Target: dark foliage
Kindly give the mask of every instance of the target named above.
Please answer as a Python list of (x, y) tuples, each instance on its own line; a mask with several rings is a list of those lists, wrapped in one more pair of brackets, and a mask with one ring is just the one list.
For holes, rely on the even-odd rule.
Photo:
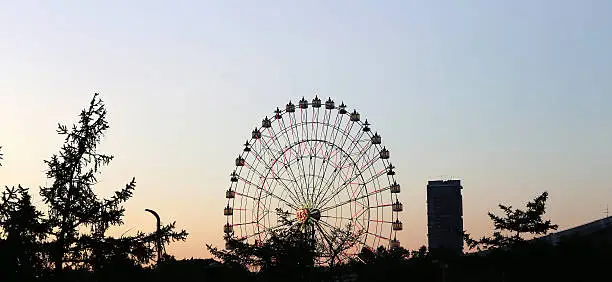
[(355, 272), (359, 278), (359, 281), (388, 281), (396, 277), (402, 277), (409, 266), (410, 252), (402, 247), (389, 249), (382, 247), (380, 247), (374, 250), (363, 248), (359, 255), (357, 260), (355, 260), (348, 265), (352, 266), (344, 271), (348, 273)]
[[(258, 271), (258, 278), (267, 281), (286, 281), (287, 279), (297, 281), (310, 281), (324, 277), (337, 275), (335, 266), (339, 261), (341, 253), (350, 248), (355, 244), (361, 233), (354, 233), (350, 224), (343, 229), (337, 229), (325, 234), (325, 241), (319, 244), (311, 234), (321, 229), (315, 221), (312, 225), (304, 225), (287, 219), (287, 211), (277, 210), (281, 225), (278, 229), (272, 230), (270, 238), (256, 244), (249, 244), (242, 240), (238, 240), (226, 235), (226, 249), (220, 250), (207, 244), (208, 251), (226, 265), (241, 269), (254, 269)], [(318, 254), (324, 254), (324, 258), (318, 261), (314, 260)], [(317, 265), (326, 265), (326, 267), (317, 267)]]
[[(70, 129), (64, 125), (58, 125), (58, 134), (64, 136), (64, 144), (58, 154), (52, 156), (50, 160), (45, 161), (48, 167), (47, 177), (53, 181), (51, 187), (41, 187), (40, 194), (48, 208), (48, 223), (51, 230), (50, 235), (51, 256), (56, 272), (61, 272), (64, 266), (68, 265), (75, 268), (88, 268), (95, 262), (104, 261), (104, 255), (99, 251), (105, 242), (105, 233), (110, 226), (122, 224), (122, 218), (125, 211), (122, 204), (131, 197), (136, 184), (134, 179), (112, 197), (108, 199), (100, 199), (93, 190), (100, 168), (109, 164), (113, 156), (97, 153), (97, 147), (109, 126), (106, 119), (107, 111), (96, 93), (88, 108), (81, 112), (79, 122)], [(90, 232), (83, 232), (83, 227), (88, 228)]]
[(0, 264), (2, 268), (0, 280), (4, 281), (2, 276), (23, 280), (30, 279), (91, 280), (92, 271), (101, 275), (96, 278), (107, 277), (118, 270), (128, 273), (138, 273), (143, 266), (151, 263), (154, 256), (154, 242), (160, 240), (164, 244), (179, 240), (186, 240), (187, 231), (176, 231), (175, 222), (162, 226), (159, 231), (150, 234), (139, 232), (133, 236), (116, 238), (107, 234), (109, 227), (122, 225), (125, 210), (123, 205), (132, 195), (136, 185), (134, 178), (108, 198), (100, 198), (93, 189), (101, 168), (109, 164), (113, 156), (99, 153), (97, 148), (109, 126), (106, 118), (107, 112), (104, 104), (95, 93), (89, 106), (81, 112), (77, 123), (70, 128), (60, 124), (57, 131), (64, 139), (64, 143), (59, 152), (44, 163), (48, 166), (46, 175), (53, 183), (48, 187), (41, 187), (39, 193), (47, 210), (44, 214), (33, 205), (28, 189), (19, 186), (5, 189), (0, 200)]
[(495, 231), (491, 237), (483, 237), (478, 240), (472, 239), (468, 233), (464, 233), (464, 239), (469, 248), (485, 249), (496, 248), (508, 248), (525, 242), (524, 234), (537, 235), (543, 235), (557, 229), (558, 225), (552, 224), (550, 220), (545, 220), (542, 218), (546, 211), (545, 203), (548, 197), (548, 193), (545, 192), (526, 204), (526, 210), (514, 209), (510, 206), (500, 204), (499, 208), (504, 212), (504, 216), (498, 216), (490, 212), (488, 214), (494, 225)]
[(44, 265), (44, 251), (42, 241), (45, 239), (47, 227), (42, 218), (42, 213), (36, 209), (33, 205), (27, 188), (20, 187), (6, 187), (2, 194), (0, 201), (0, 264), (8, 277), (18, 277), (28, 279), (32, 279), (40, 275)]
[(74, 269), (100, 269), (119, 260), (132, 260), (136, 263), (147, 263), (154, 257), (154, 251), (150, 245), (155, 239), (160, 237), (167, 242), (174, 240), (184, 240), (188, 234), (184, 231), (175, 232), (173, 223), (162, 228), (161, 234), (149, 234), (139, 233), (133, 237), (113, 238), (106, 234), (109, 227), (123, 224), (124, 209), (123, 205), (133, 194), (136, 184), (134, 178), (123, 188), (117, 191), (110, 198), (102, 199), (97, 196), (93, 189), (101, 168), (109, 164), (113, 156), (99, 153), (97, 147), (109, 126), (106, 118), (107, 112), (103, 101), (95, 94), (88, 107), (81, 112), (79, 121), (69, 130), (67, 126), (59, 124), (57, 132), (64, 137), (64, 143), (59, 153), (44, 162), (48, 165), (47, 177), (53, 181), (51, 187), (41, 187), (40, 194), (48, 208), (48, 215), (50, 256), (56, 272), (60, 273), (66, 265)]
[(278, 229), (272, 230), (270, 238), (256, 244), (249, 244), (242, 240), (235, 239), (226, 235), (226, 249), (220, 250), (207, 244), (207, 247), (211, 254), (219, 259), (227, 265), (240, 269), (254, 269), (258, 270), (260, 278), (266, 281), (284, 281), (288, 280), (297, 281), (309, 281), (315, 264), (316, 246), (316, 242), (309, 232), (305, 232), (302, 228), (302, 226), (286, 219), (286, 212), (278, 211), (277, 212), (283, 225)]

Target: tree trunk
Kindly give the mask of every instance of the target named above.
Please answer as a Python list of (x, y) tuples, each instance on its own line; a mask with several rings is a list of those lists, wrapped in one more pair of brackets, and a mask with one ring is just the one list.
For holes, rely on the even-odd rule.
[(64, 246), (64, 234), (61, 234), (56, 242), (54, 258), (53, 257), (54, 263), (54, 269), (57, 276), (60, 276), (63, 271), (63, 266)]

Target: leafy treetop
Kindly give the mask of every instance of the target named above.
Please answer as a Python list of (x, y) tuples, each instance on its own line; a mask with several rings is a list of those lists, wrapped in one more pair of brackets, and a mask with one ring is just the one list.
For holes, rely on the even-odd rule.
[(473, 239), (465, 232), (464, 236), (466, 243), (470, 249), (474, 249), (507, 248), (517, 244), (525, 242), (524, 234), (539, 235), (543, 235), (558, 228), (558, 225), (552, 224), (550, 220), (543, 219), (543, 216), (546, 212), (546, 201), (548, 198), (548, 193), (544, 192), (526, 204), (526, 210), (514, 209), (510, 206), (500, 204), (499, 207), (503, 212), (504, 216), (498, 216), (490, 212), (487, 214), (493, 222), (495, 231), (491, 237), (483, 237), (478, 240)]

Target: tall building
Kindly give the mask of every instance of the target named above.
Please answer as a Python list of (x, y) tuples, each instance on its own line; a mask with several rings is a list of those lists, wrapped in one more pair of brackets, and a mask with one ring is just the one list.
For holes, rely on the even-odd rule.
[(437, 180), (435, 181), (429, 181), (427, 187), (427, 204), (428, 226), (428, 240), (429, 250), (433, 253), (442, 253), (454, 255), (461, 255), (463, 252), (463, 229), (461, 184), (459, 180)]

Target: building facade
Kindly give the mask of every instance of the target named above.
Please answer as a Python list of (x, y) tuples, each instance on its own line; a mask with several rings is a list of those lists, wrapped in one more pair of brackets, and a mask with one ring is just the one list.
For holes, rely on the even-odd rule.
[(427, 204), (428, 226), (428, 247), (431, 253), (443, 253), (455, 255), (461, 255), (463, 252), (463, 228), (462, 199), (461, 190), (462, 188), (460, 180), (438, 180), (434, 181), (429, 181), (427, 187)]

